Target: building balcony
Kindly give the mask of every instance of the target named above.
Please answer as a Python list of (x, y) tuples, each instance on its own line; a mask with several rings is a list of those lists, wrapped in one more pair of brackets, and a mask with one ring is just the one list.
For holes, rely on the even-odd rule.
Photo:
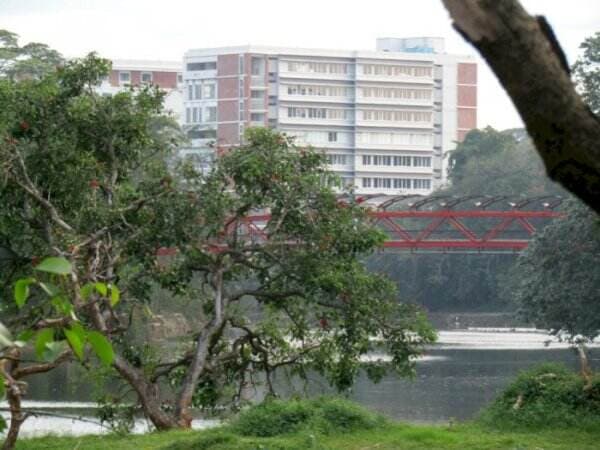
[(268, 108), (264, 99), (251, 99), (249, 106), (250, 110), (253, 111), (266, 111)]
[(409, 177), (412, 175), (433, 175), (433, 168), (431, 167), (398, 166), (390, 165), (391, 166), (383, 165), (363, 165), (359, 157), (359, 160), (356, 165), (356, 171), (359, 172), (366, 173), (370, 176), (378, 175), (385, 176), (393, 175), (398, 176), (405, 176)]
[(405, 151), (412, 151), (421, 152), (424, 154), (433, 154), (434, 150), (431, 144), (424, 145), (412, 144), (392, 144), (370, 143), (365, 143), (357, 142), (355, 146), (357, 150), (358, 149), (390, 151), (400, 152)]
[(291, 95), (286, 92), (288, 91), (280, 90), (279, 95), (279, 101), (292, 102), (312, 103), (349, 104), (347, 103), (354, 104), (354, 97), (346, 96), (341, 97), (333, 96), (326, 96), (304, 95)]
[(415, 99), (393, 98), (368, 97), (356, 96), (356, 104), (370, 104), (379, 105), (402, 106), (416, 106), (433, 107), (434, 103), (433, 99)]
[(368, 120), (356, 119), (356, 126), (372, 127), (393, 128), (425, 129), (433, 129), (433, 122), (424, 122), (402, 121), (393, 121), (381, 120), (377, 121), (373, 120)]
[(285, 78), (302, 79), (332, 80), (339, 80), (350, 81), (355, 79), (353, 73), (328, 73), (306, 72), (292, 72), (284, 70), (279, 70), (279, 78), (281, 79)]
[(280, 114), (279, 119), (280, 124), (292, 124), (296, 125), (321, 126), (327, 125), (336, 126), (353, 126), (354, 124), (353, 119), (339, 119), (317, 118), (288, 117), (284, 114)]
[(434, 81), (433, 77), (418, 77), (406, 75), (377, 75), (357, 73), (356, 76), (356, 81), (367, 81), (389, 83), (397, 83), (416, 84), (433, 85)]

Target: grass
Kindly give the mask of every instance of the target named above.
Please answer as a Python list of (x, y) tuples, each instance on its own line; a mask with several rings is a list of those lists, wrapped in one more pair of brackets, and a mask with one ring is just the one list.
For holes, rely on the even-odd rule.
[(88, 450), (189, 450), (323, 450), (327, 449), (352, 450), (493, 450), (597, 450), (600, 439), (600, 431), (595, 432), (570, 429), (548, 429), (535, 432), (527, 432), (493, 431), (473, 424), (448, 427), (395, 424), (387, 424), (377, 428), (368, 430), (324, 435), (307, 432), (296, 432), (281, 436), (269, 437), (240, 436), (227, 427), (203, 431), (178, 431), (121, 437), (113, 435), (105, 436), (63, 437), (47, 437), (21, 440), (16, 447), (20, 450), (71, 450), (75, 449)]
[[(327, 397), (309, 400), (271, 401), (248, 409), (227, 425), (205, 431), (182, 431), (120, 436), (116, 435), (69, 437), (51, 436), (20, 440), (16, 448), (20, 450), (68, 449), (103, 450), (272, 450), (389, 450), (493, 450), (594, 450), (599, 448), (600, 426), (592, 427), (570, 423), (565, 426), (515, 426), (498, 412), (503, 398), (507, 397), (506, 406), (512, 410), (513, 397), (527, 387), (538, 394), (530, 396), (530, 404), (537, 405), (531, 400), (547, 397), (539, 392), (556, 394), (555, 388), (550, 389), (544, 376), (544, 389), (535, 388), (527, 380), (538, 380), (541, 372), (560, 373), (556, 367), (539, 370), (519, 378), (490, 409), (495, 414), (485, 416), (486, 420), (465, 424), (442, 426), (411, 425), (392, 422), (351, 402), (339, 398)], [(495, 415), (498, 420), (494, 425), (488, 420)], [(530, 416), (532, 411), (522, 410)]]

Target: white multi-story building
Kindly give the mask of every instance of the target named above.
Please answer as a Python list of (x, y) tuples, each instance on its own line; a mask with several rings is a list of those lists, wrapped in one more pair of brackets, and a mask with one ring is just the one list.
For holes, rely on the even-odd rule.
[(185, 54), (183, 76), (184, 94), (184, 123), (196, 152), (203, 154), (240, 144), (244, 129), (250, 126), (270, 126), (295, 137), (296, 143), (311, 145), (326, 153), (331, 169), (338, 173), (345, 184), (354, 185), (358, 193), (427, 194), (444, 182), (447, 170), (444, 155), (476, 125), (476, 95), (477, 69), (473, 57), (444, 54), (442, 38), (416, 38), (408, 39), (378, 38), (376, 51), (323, 50), (248, 46), (190, 50)]

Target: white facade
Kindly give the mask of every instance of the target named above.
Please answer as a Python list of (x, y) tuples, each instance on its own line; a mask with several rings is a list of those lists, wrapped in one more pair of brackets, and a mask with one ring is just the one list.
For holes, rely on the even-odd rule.
[(427, 194), (445, 182), (446, 164), (443, 155), (453, 148), (459, 138), (457, 77), (459, 64), (473, 65), (475, 59), (444, 54), (442, 38), (420, 38), (404, 39), (384, 38), (378, 40), (378, 51), (345, 51), (247, 46), (190, 50), (184, 56), (184, 124), (192, 133), (194, 146), (200, 151), (211, 141), (224, 148), (239, 143), (245, 126), (271, 126), (295, 138), (295, 143), (310, 145), (323, 151), (328, 157), (331, 169), (339, 175), (345, 184), (355, 186), (357, 193), (412, 194)]

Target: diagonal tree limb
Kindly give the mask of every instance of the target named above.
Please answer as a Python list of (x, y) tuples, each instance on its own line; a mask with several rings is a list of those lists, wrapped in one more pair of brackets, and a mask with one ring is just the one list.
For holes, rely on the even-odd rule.
[(568, 72), (566, 60), (551, 28), (543, 17), (531, 17), (516, 0), (442, 0), (453, 20), (455, 29), (482, 54), (513, 101), (545, 165), (549, 177), (577, 196), (600, 214), (600, 120), (590, 110), (578, 94)]

